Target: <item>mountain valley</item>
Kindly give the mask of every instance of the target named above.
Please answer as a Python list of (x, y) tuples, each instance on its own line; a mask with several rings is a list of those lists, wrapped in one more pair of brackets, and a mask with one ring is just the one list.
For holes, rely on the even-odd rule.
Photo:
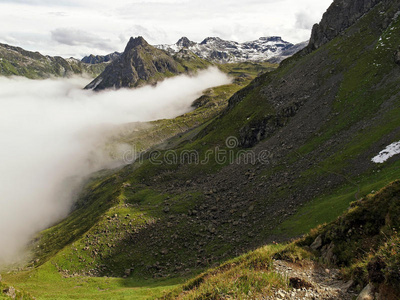
[[(32, 257), (27, 265), (12, 268), (2, 274), (3, 295), (10, 294), (9, 285), (15, 286), (24, 299), (80, 299), (262, 299), (354, 299), (361, 293), (372, 295), (373, 299), (398, 299), (400, 282), (399, 198), (400, 158), (397, 152), (381, 161), (373, 160), (382, 150), (400, 141), (400, 68), (399, 64), (400, 28), (400, 0), (335, 0), (313, 30), (308, 45), (292, 45), (277, 37), (263, 38), (251, 43), (229, 43), (217, 38), (209, 38), (198, 44), (182, 37), (175, 45), (150, 46), (142, 37), (131, 38), (124, 52), (107, 58), (93, 56), (73, 72), (80, 73), (84, 70), (96, 78), (85, 88), (97, 91), (155, 85), (167, 78), (182, 74), (192, 75), (213, 65), (233, 78), (231, 84), (208, 89), (195, 101), (191, 112), (171, 120), (159, 120), (144, 124), (121, 125), (120, 132), (109, 140), (110, 144), (126, 143), (140, 149), (138, 159), (116, 169), (103, 170), (93, 174), (85, 183), (70, 214), (58, 223), (38, 234), (29, 246)], [(33, 73), (26, 68), (1, 73), (37, 78), (41, 73)], [(31, 53), (21, 53), (42, 61), (54, 60)], [(69, 67), (65, 66), (54, 73), (64, 76)], [(265, 55), (260, 63), (258, 48)], [(17, 55), (9, 46), (1, 46)]]

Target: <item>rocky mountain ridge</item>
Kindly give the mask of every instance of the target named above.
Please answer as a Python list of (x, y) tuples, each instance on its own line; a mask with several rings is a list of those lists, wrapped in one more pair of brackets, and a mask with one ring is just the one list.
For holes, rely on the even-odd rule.
[(80, 60), (84, 63), (93, 64), (96, 64), (106, 62), (110, 62), (119, 57), (122, 53), (118, 52), (114, 52), (107, 55), (95, 55), (91, 54), (88, 56), (86, 56)]
[[(203, 59), (218, 63), (230, 63), (250, 61), (260, 62), (267, 61), (274, 63), (278, 63), (306, 47), (308, 42), (294, 44), (284, 41), (281, 37), (275, 36), (271, 37), (261, 37), (258, 39), (250, 42), (240, 43), (233, 41), (227, 41), (217, 37), (209, 37), (198, 43), (190, 40), (186, 37), (183, 37), (174, 44), (169, 45), (165, 44), (156, 45), (155, 47), (166, 51), (171, 55), (175, 55), (185, 48)], [(83, 58), (82, 62), (94, 64), (104, 62), (109, 62), (119, 57), (121, 53), (115, 52), (104, 56), (92, 54)]]
[(273, 36), (271, 37), (261, 37), (257, 40), (241, 43), (233, 41), (227, 41), (217, 37), (209, 37), (198, 43), (191, 41), (186, 37), (182, 37), (177, 43), (170, 45), (157, 45), (156, 47), (164, 50), (171, 54), (174, 54), (185, 48), (191, 51), (200, 57), (217, 63), (225, 63), (249, 61), (268, 61), (272, 59), (275, 62), (279, 62), (288, 57), (291, 56), (306, 46), (306, 42), (300, 43), (295, 45), (284, 40), (278, 36)]
[(164, 51), (156, 48), (150, 45), (141, 36), (135, 38), (131, 37), (123, 53), (115, 59), (111, 61), (101, 74), (85, 87), (86, 89), (101, 90), (108, 88), (127, 88), (138, 87), (147, 84), (155, 84), (165, 78), (203, 68), (210, 65), (207, 61), (203, 61), (194, 55), (180, 55), (173, 57)]

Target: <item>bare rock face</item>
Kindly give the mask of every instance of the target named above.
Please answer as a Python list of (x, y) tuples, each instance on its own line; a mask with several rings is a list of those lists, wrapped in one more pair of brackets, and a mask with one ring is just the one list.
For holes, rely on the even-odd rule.
[(344, 30), (352, 25), (361, 17), (380, 2), (384, 2), (381, 0), (336, 0), (331, 5), (323, 16), (322, 20), (319, 24), (315, 24), (313, 28), (311, 38), (308, 47), (310, 51), (317, 49), (334, 38)]

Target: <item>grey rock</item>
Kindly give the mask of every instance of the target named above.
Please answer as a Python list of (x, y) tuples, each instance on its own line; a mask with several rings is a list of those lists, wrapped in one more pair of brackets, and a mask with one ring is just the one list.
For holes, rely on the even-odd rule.
[(311, 249), (315, 250), (319, 249), (322, 245), (322, 237), (319, 235), (314, 241), (311, 245), (311, 247), (310, 245)]
[(375, 296), (373, 292), (373, 288), (372, 284), (368, 284), (362, 291), (359, 295), (356, 300), (374, 300), (375, 298)]
[(332, 241), (329, 245), (325, 245), (321, 250), (321, 255), (323, 259), (326, 263), (330, 263), (335, 264), (336, 260), (336, 256), (334, 255), (333, 250), (335, 247), (334, 243)]

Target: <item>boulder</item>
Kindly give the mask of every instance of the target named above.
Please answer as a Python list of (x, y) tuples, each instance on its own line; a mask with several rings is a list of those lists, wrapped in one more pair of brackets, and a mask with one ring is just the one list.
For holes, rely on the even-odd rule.
[(373, 287), (372, 284), (368, 284), (362, 291), (356, 299), (357, 300), (374, 300), (375, 298), (373, 291)]

